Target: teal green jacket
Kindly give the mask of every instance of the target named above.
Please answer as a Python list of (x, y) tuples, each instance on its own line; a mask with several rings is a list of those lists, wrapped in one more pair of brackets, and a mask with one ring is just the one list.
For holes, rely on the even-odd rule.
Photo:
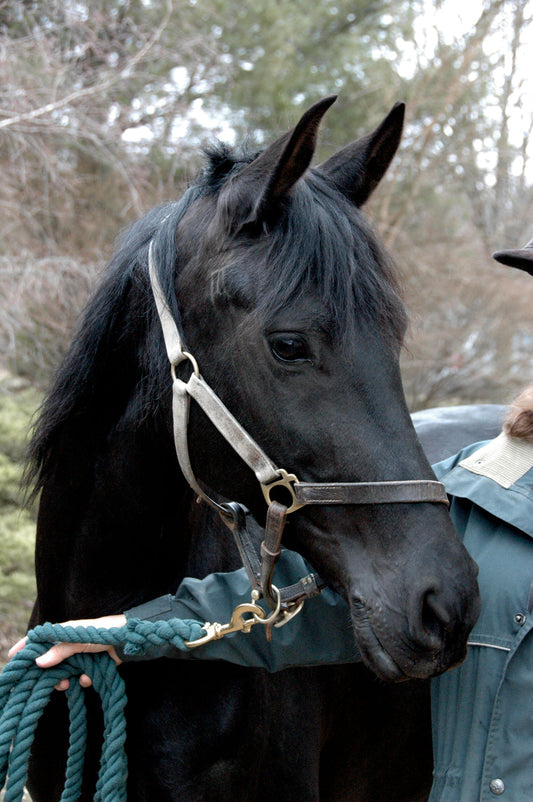
[(479, 580), (482, 603), (481, 613), (469, 639), (468, 657), (461, 666), (446, 673), (432, 682), (432, 719), (434, 751), (434, 782), (429, 802), (488, 802), (500, 796), (510, 802), (533, 802), (533, 556), (533, 446), (501, 436), (481, 449), (479, 444), (469, 447), (456, 456), (434, 467), (437, 477), (444, 482), (451, 497), (451, 514), (455, 525), (479, 567)]
[[(435, 775), (430, 802), (486, 802), (500, 796), (513, 802), (533, 802), (533, 590), (533, 446), (511, 441), (503, 435), (488, 444), (475, 444), (433, 468), (451, 496), (451, 516), (470, 553), (479, 564), (482, 612), (469, 640), (468, 656), (461, 666), (432, 681), (432, 713)], [(317, 597), (306, 602), (301, 613), (285, 627), (273, 630), (271, 643), (267, 642), (259, 624), (247, 636), (237, 633), (188, 653), (166, 650), (161, 655), (199, 659), (222, 659), (248, 666), (259, 666), (275, 671), (291, 666), (349, 662), (359, 659), (344, 601), (328, 588)], [(127, 616), (153, 620), (174, 617), (226, 622), (237, 604), (250, 601), (250, 587), (243, 569), (230, 574), (213, 574), (202, 580), (185, 579), (175, 596), (165, 596), (127, 612)], [(296, 553), (284, 550), (274, 579), (279, 586), (292, 584), (310, 571), (309, 565)]]

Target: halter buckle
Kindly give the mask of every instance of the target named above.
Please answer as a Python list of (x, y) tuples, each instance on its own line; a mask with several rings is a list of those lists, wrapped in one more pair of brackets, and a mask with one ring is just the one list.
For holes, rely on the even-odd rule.
[(274, 500), (271, 495), (272, 491), (278, 487), (283, 487), (289, 492), (291, 499), (291, 505), (284, 503), (287, 508), (287, 514), (297, 510), (305, 505), (297, 499), (294, 487), (294, 483), (299, 483), (298, 478), (293, 474), (289, 474), (284, 468), (278, 468), (278, 474), (279, 478), (267, 483), (261, 483), (261, 488), (267, 505), (270, 505)]

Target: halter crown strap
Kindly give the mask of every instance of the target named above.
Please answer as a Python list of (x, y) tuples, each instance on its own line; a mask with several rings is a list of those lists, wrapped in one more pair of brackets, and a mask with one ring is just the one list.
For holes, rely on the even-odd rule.
[(187, 358), (183, 349), (181, 337), (173, 315), (161, 288), (153, 256), (153, 240), (151, 240), (149, 248), (148, 260), (149, 276), (152, 290), (162, 329), (167, 353), (170, 364), (175, 367)]

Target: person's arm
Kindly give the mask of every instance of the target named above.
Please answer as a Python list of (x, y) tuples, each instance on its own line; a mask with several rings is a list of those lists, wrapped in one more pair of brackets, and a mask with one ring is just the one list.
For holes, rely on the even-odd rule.
[[(347, 607), (341, 597), (326, 587), (318, 596), (306, 601), (301, 612), (283, 627), (273, 629), (271, 642), (267, 641), (263, 627), (257, 623), (248, 634), (238, 632), (196, 648), (182, 651), (168, 645), (163, 646), (157, 654), (151, 653), (149, 657), (169, 657), (183, 659), (196, 659), (223, 660), (246, 666), (265, 668), (270, 671), (276, 671), (289, 667), (354, 662), (360, 659), (354, 640)], [(229, 622), (234, 608), (239, 604), (250, 601), (250, 586), (244, 569), (229, 573), (214, 573), (202, 579), (185, 578), (176, 594), (163, 596), (127, 611), (121, 616), (109, 616), (91, 621), (91, 625), (109, 627), (125, 624), (127, 619), (138, 618), (149, 621), (176, 618), (223, 623)], [(311, 571), (308, 565), (296, 552), (284, 550), (276, 568), (275, 581), (279, 587), (293, 584)], [(107, 650), (116, 662), (139, 659), (126, 654), (119, 648), (112, 652), (106, 647), (87, 646), (83, 644), (58, 644), (39, 658), (39, 664), (48, 667), (56, 664), (69, 655), (82, 650), (100, 651)], [(24, 639), (11, 649), (10, 656), (24, 646)]]
[[(326, 587), (318, 596), (306, 600), (300, 613), (284, 626), (272, 629), (271, 642), (267, 641), (262, 624), (255, 624), (249, 634), (235, 633), (190, 650), (185, 653), (165, 644), (156, 656), (198, 659), (223, 660), (246, 666), (261, 667), (273, 672), (289, 667), (356, 662), (360, 657), (355, 643), (347, 606), (340, 596)], [(236, 605), (250, 601), (250, 585), (244, 569), (228, 573), (214, 573), (201, 580), (190, 578), (183, 580), (175, 596), (163, 596), (127, 611), (126, 617), (152, 621), (175, 618), (224, 623), (229, 622)], [(292, 585), (312, 570), (302, 557), (295, 552), (283, 550), (275, 571), (274, 582), (279, 587)], [(120, 658), (124, 661), (143, 658), (132, 657), (117, 649)]]

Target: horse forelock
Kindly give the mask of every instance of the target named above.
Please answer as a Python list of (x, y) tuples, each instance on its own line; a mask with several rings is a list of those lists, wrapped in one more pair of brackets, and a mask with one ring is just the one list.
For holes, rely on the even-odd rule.
[[(254, 283), (261, 288), (255, 300), (258, 316), (262, 318), (279, 310), (306, 294), (312, 287), (323, 298), (333, 327), (337, 330), (351, 329), (357, 319), (376, 325), (398, 342), (402, 341), (406, 325), (406, 315), (395, 265), (377, 238), (363, 214), (317, 170), (309, 170), (277, 210), (272, 210), (272, 226), (266, 220), (258, 223), (250, 237), (238, 235), (232, 243), (232, 233), (251, 211), (232, 202), (231, 194), (233, 183), (237, 184), (239, 173), (261, 153), (244, 149), (235, 150), (221, 144), (206, 150), (207, 164), (190, 191), (194, 193), (186, 207), (193, 205), (195, 199), (207, 194), (224, 204), (226, 212), (218, 218), (219, 229), (211, 227), (208, 238), (227, 253), (227, 258), (218, 262), (208, 277), (212, 298), (225, 293), (224, 277), (227, 264), (238, 262), (244, 270), (255, 271)], [(179, 302), (173, 295), (172, 272), (167, 270), (161, 279), (173, 310), (177, 315)]]
[[(210, 232), (214, 240), (227, 240), (224, 264), (217, 264), (209, 278), (213, 297), (225, 294), (224, 275), (229, 264), (253, 274), (253, 284), (258, 289), (255, 300), (256, 316), (263, 318), (273, 314), (302, 297), (312, 289), (323, 299), (333, 330), (345, 330), (363, 319), (371, 325), (379, 324), (381, 331), (387, 332), (399, 343), (402, 339), (407, 321), (395, 266), (359, 210), (316, 171), (309, 172), (294, 188), (277, 210), (271, 210), (262, 227), (260, 220), (249, 238), (243, 233), (231, 242), (231, 230), (238, 228), (237, 207), (231, 201), (231, 177), (236, 176), (245, 162), (228, 160), (226, 153), (223, 159), (226, 171), (223, 182), (219, 162), (214, 162), (215, 182), (207, 176), (207, 184), (223, 191), (224, 209), (232, 209), (231, 221), (225, 213), (219, 220), (222, 230)], [(249, 213), (249, 209), (241, 208), (243, 218)]]
[(294, 292), (306, 293), (310, 284), (315, 284), (328, 309), (335, 330), (347, 331), (364, 321), (372, 328), (377, 326), (397, 341), (401, 341), (405, 328), (405, 310), (393, 261), (381, 245), (363, 214), (347, 199), (315, 173), (300, 182), (288, 211), (289, 236), (282, 230), (277, 233), (278, 242), (273, 245), (273, 253), (277, 255), (281, 285), (289, 285), (290, 255), (284, 248), (293, 250), (292, 263), (294, 267)]

